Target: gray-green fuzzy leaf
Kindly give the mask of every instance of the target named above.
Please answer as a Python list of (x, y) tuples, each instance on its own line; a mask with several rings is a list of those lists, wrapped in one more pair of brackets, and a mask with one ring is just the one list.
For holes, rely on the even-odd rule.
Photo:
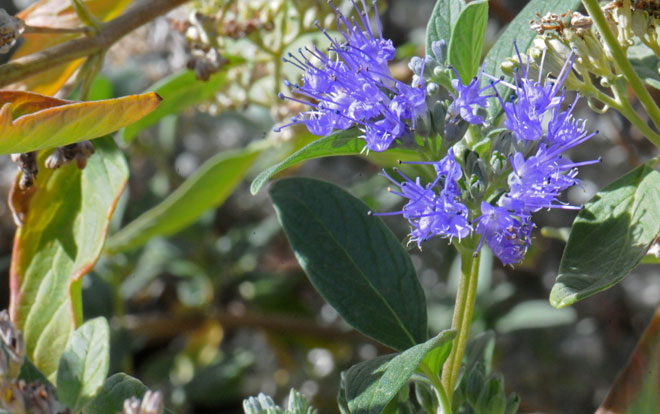
[(556, 307), (564, 307), (608, 288), (619, 282), (643, 259), (651, 243), (657, 238), (660, 230), (660, 173), (648, 165), (643, 164), (607, 186), (594, 197), (579, 213), (573, 225), (560, 265), (559, 274), (550, 296), (550, 303)]

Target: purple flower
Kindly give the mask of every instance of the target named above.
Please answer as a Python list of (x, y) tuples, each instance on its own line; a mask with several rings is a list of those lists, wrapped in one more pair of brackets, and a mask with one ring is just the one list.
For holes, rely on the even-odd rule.
[(518, 139), (534, 141), (540, 139), (543, 135), (543, 118), (547, 112), (559, 106), (563, 100), (563, 95), (557, 96), (558, 91), (563, 90), (563, 83), (571, 71), (575, 56), (572, 52), (560, 72), (557, 79), (552, 79), (548, 76), (542, 83), (542, 76), (545, 57), (545, 51), (540, 65), (538, 79), (534, 80), (528, 77), (529, 73), (529, 60), (525, 66), (516, 45), (516, 50), (522, 71), (516, 68), (514, 75), (514, 85), (503, 81), (501, 83), (513, 90), (515, 94), (510, 101), (504, 102), (499, 98), (507, 118), (504, 125), (515, 134)]
[(414, 128), (414, 119), (426, 111), (426, 92), (423, 84), (413, 87), (392, 78), (388, 64), (396, 55), (391, 40), (383, 38), (380, 23), (376, 17), (378, 32), (372, 31), (366, 5), (362, 0), (363, 12), (353, 3), (361, 21), (350, 20), (331, 4), (338, 17), (337, 27), (344, 39), (341, 43), (329, 36), (325, 29), (321, 29), (331, 43), (330, 52), (336, 54), (337, 58), (331, 58), (317, 48), (300, 50), (297, 57), (291, 54), (285, 60), (304, 71), (304, 85), (286, 83), (300, 99), (279, 94), (281, 98), (309, 105), (313, 109), (301, 113), (288, 124), (274, 130), (278, 131), (285, 126), (302, 123), (314, 134), (321, 136), (357, 125), (364, 134), (360, 137), (366, 140), (366, 150), (384, 151), (397, 139), (402, 138)]
[(420, 247), (422, 242), (436, 235), (445, 238), (455, 238), (462, 239), (469, 236), (472, 231), (472, 227), (468, 220), (469, 211), (461, 200), (462, 195), (458, 184), (458, 180), (462, 174), (461, 168), (454, 158), (453, 151), (450, 150), (447, 156), (435, 163), (423, 163), (433, 165), (436, 172), (436, 177), (434, 181), (424, 186), (418, 177), (413, 181), (400, 171), (396, 170), (402, 179), (401, 183), (384, 173), (385, 177), (401, 189), (397, 191), (389, 190), (393, 193), (408, 199), (408, 201), (401, 211), (388, 213), (379, 213), (376, 215), (390, 215), (401, 214), (408, 219), (412, 227), (411, 234), (411, 241), (417, 243)]
[[(494, 253), (505, 264), (512, 264), (522, 260), (529, 246), (531, 231), (534, 226), (531, 217), (532, 213), (544, 208), (579, 209), (558, 200), (561, 192), (581, 182), (577, 179), (577, 167), (595, 163), (599, 160), (576, 163), (563, 156), (564, 152), (586, 141), (598, 132), (590, 133), (586, 130), (585, 121), (574, 119), (571, 113), (578, 98), (564, 111), (560, 110), (565, 98), (563, 83), (571, 69), (574, 57), (571, 53), (555, 82), (546, 77), (545, 83), (541, 82), (544, 53), (538, 79), (528, 79), (529, 67), (524, 65), (522, 58), (518, 55), (522, 70), (522, 76), (516, 70), (515, 85), (503, 83), (516, 91), (512, 101), (502, 104), (507, 118), (504, 124), (518, 140), (537, 147), (533, 155), (527, 156), (517, 150), (509, 157), (513, 171), (507, 177), (508, 190), (501, 195), (494, 206), (484, 201), (481, 206), (481, 216), (477, 218), (475, 232), (480, 233)], [(551, 116), (545, 131), (543, 121)]]
[(472, 124), (479, 125), (484, 123), (484, 118), (475, 114), (475, 107), (480, 107), (484, 108), (488, 107), (487, 98), (495, 95), (481, 95), (484, 91), (493, 88), (494, 82), (485, 87), (481, 87), (481, 77), (483, 73), (484, 67), (483, 65), (477, 76), (472, 79), (468, 85), (465, 85), (456, 69), (451, 67), (458, 78), (451, 81), (452, 86), (456, 91), (458, 96), (451, 94), (454, 99), (453, 106), (453, 112), (458, 114), (466, 121)]
[(521, 262), (524, 257), (531, 242), (531, 233), (534, 226), (530, 216), (521, 212), (512, 211), (500, 206), (494, 206), (482, 201), (481, 207), (482, 215), (477, 220), (477, 224), (475, 230), (476, 233), (482, 234), (482, 238), (479, 247), (480, 248), (483, 242), (484, 238), (491, 249), (504, 265), (512, 264)]

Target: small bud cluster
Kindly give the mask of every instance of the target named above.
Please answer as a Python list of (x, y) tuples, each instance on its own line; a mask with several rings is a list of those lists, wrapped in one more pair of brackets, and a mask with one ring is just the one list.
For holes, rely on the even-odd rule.
[(0, 54), (8, 53), (17, 40), (21, 36), (25, 29), (25, 23), (20, 19), (9, 15), (4, 9), (0, 9)]
[[(574, 209), (558, 200), (562, 191), (578, 183), (577, 167), (599, 161), (575, 163), (564, 157), (564, 152), (586, 141), (594, 135), (586, 130), (584, 121), (573, 118), (572, 111), (577, 100), (567, 103), (565, 93), (566, 84), (575, 80), (576, 52), (570, 50), (562, 61), (546, 47), (540, 55), (536, 74), (530, 70), (532, 57), (518, 53), (516, 65), (511, 71), (514, 81), (510, 83), (493, 77), (482, 68), (473, 79), (462, 79), (459, 71), (446, 63), (446, 45), (442, 40), (432, 43), (431, 55), (411, 59), (410, 66), (415, 76), (410, 86), (392, 77), (387, 64), (395, 57), (391, 40), (383, 38), (379, 20), (375, 19), (377, 30), (372, 30), (366, 4), (362, 0), (362, 10), (355, 6), (358, 18), (349, 19), (336, 9), (339, 31), (343, 37), (341, 42), (330, 37), (332, 58), (316, 48), (307, 48), (285, 60), (304, 71), (302, 84), (288, 84), (298, 97), (281, 97), (312, 107), (294, 118), (288, 126), (302, 123), (315, 135), (324, 136), (334, 131), (356, 126), (362, 133), (366, 151), (385, 151), (393, 146), (413, 147), (427, 159), (440, 159), (436, 161), (410, 161), (402, 163), (432, 167), (434, 178), (430, 183), (394, 168), (395, 174), (383, 173), (395, 189), (390, 191), (407, 200), (402, 210), (378, 215), (402, 215), (411, 225), (410, 241), (419, 245), (433, 236), (459, 241), (477, 235), (481, 236), (477, 251), (485, 241), (504, 265), (521, 262), (530, 244), (533, 227), (532, 213), (544, 208)], [(589, 22), (580, 15), (571, 14), (565, 16), (545, 15), (538, 24), (538, 31), (556, 30), (588, 32)], [(494, 129), (495, 119), (489, 119), (486, 109), (496, 97), (505, 115), (502, 130)], [(512, 90), (511, 99), (503, 99), (495, 85), (503, 86)], [(543, 77), (544, 69), (557, 75)], [(477, 137), (485, 137), (481, 144), (476, 143)]]
[(25, 345), (21, 331), (17, 329), (10, 319), (7, 311), (3, 310), (0, 314), (0, 409), (4, 409), (13, 414), (58, 414), (63, 412), (56, 399), (55, 391), (50, 385), (35, 381), (30, 383), (18, 378), (25, 356)]
[[(46, 168), (53, 169), (57, 169), (74, 161), (78, 169), (84, 169), (88, 160), (95, 152), (92, 142), (87, 140), (56, 148), (51, 155), (46, 158), (45, 163)], [(24, 190), (32, 187), (38, 173), (38, 150), (33, 152), (13, 154), (11, 156), (12, 161), (17, 163), (21, 176), (19, 183), (19, 187)]]
[(153, 392), (149, 389), (141, 399), (134, 397), (125, 400), (123, 406), (122, 414), (163, 414), (163, 397), (162, 392), (158, 391)]

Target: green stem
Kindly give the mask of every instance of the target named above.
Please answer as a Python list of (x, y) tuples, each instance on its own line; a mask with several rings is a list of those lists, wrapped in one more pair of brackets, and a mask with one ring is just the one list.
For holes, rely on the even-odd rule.
[(437, 396), (441, 410), (438, 414), (451, 414), (451, 408), (447, 394), (442, 384), (439, 379), (439, 376), (430, 369), (426, 364), (422, 363), (420, 366), (421, 369), (428, 378), (433, 386)]
[(615, 94), (614, 98), (602, 92), (592, 85), (592, 86), (585, 91), (587, 95), (590, 95), (597, 99), (606, 105), (617, 110), (641, 132), (651, 142), (657, 147), (660, 148), (660, 134), (657, 133), (651, 128), (639, 117), (625, 97), (621, 95), (616, 86), (612, 84), (612, 89)]
[[(601, 35), (611, 54), (617, 71), (623, 75), (652, 120), (656, 128), (660, 129), (660, 109), (651, 96), (629, 61), (624, 50), (619, 44), (615, 36), (612, 32), (600, 7), (597, 0), (581, 0)], [(655, 140), (648, 136), (646, 137), (655, 145), (660, 148), (660, 140)]]
[(478, 278), (480, 255), (473, 256), (474, 250), (470, 249), (461, 250), (461, 272), (451, 328), (457, 330), (457, 335), (454, 340), (451, 352), (443, 368), (442, 377), (442, 384), (448, 396), (448, 399), (451, 404), (454, 389), (460, 370), (463, 357), (467, 343), (474, 308)]

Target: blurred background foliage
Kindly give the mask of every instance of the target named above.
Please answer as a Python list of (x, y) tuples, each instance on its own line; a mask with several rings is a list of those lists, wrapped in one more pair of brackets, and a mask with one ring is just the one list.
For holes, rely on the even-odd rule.
[[(303, 130), (288, 129), (278, 135), (271, 132), (273, 124), (289, 117), (299, 109), (276, 99), (283, 78), (296, 79), (296, 71), (277, 60), (284, 52), (323, 39), (312, 23), (318, 18), (327, 27), (333, 27), (331, 8), (322, 0), (200, 0), (178, 9), (133, 32), (110, 50), (104, 65), (92, 88), (91, 100), (166, 88), (161, 113), (119, 133), (130, 168), (130, 182), (112, 222), (107, 252), (83, 282), (84, 318), (104, 316), (112, 323), (111, 372), (125, 371), (166, 394), (169, 406), (182, 413), (240, 412), (242, 398), (264, 392), (281, 402), (292, 386), (302, 391), (322, 413), (335, 412), (340, 370), (388, 350), (351, 330), (311, 287), (287, 244), (265, 191), (253, 197), (248, 184), (258, 173), (312, 138)], [(547, 300), (557, 269), (564, 243), (536, 232), (532, 251), (522, 265), (505, 269), (487, 253), (482, 261), (474, 333), (492, 329), (498, 334), (493, 366), (505, 375), (507, 387), (522, 396), (521, 412), (591, 412), (603, 399), (660, 299), (660, 280), (643, 265), (616, 287), (562, 311), (551, 308)], [(584, 160), (602, 154), (603, 166), (582, 170), (583, 188), (570, 191), (567, 200), (579, 205), (650, 152), (650, 145), (615, 112), (597, 117), (580, 107), (599, 136), (580, 147)], [(458, 271), (457, 260), (443, 240), (429, 240), (422, 251), (410, 250), (428, 299), (430, 325), (434, 332), (449, 327)], [(310, 161), (285, 173), (311, 176), (338, 183), (379, 211), (396, 208), (397, 200), (385, 192), (385, 180), (377, 175), (379, 167), (359, 157), (338, 157)], [(423, 55), (424, 29), (435, 1), (388, 0), (380, 9), (384, 32), (398, 47), (399, 60), (392, 72), (400, 78), (411, 77), (406, 61), (414, 54)], [(486, 42), (492, 44), (499, 30), (524, 6), (523, 2), (492, 0)], [(7, 278), (14, 225), (5, 202), (0, 207), (0, 270)], [(568, 227), (574, 218), (570, 212), (539, 214), (539, 227)], [(0, 186), (5, 197), (16, 169), (6, 156), (0, 160)], [(32, 3), (28, 0), (0, 0), (0, 6), (13, 13)], [(403, 220), (385, 219), (402, 241), (407, 229)], [(7, 307), (7, 282), (0, 285), (0, 301)], [(181, 184), (191, 177), (197, 184), (192, 191)]]

